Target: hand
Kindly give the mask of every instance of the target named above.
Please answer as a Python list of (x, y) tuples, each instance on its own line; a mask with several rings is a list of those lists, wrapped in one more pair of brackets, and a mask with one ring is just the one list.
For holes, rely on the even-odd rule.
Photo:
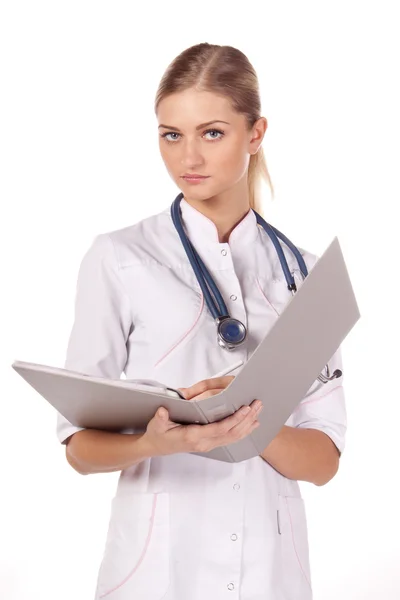
[(222, 376), (224, 377), (206, 379), (199, 382), (188, 388), (178, 388), (182, 395), (188, 400), (196, 399), (197, 400), (208, 398), (219, 393), (229, 385), (234, 378), (234, 376)]
[[(149, 422), (143, 440), (147, 445), (149, 456), (164, 455), (185, 452), (208, 452), (217, 447), (228, 445), (247, 436), (260, 425), (257, 418), (263, 403), (255, 399), (249, 407), (242, 407), (232, 415), (218, 422), (205, 425), (181, 425), (170, 420), (167, 409), (160, 407), (153, 418)], [(197, 399), (209, 397), (221, 392), (234, 378), (230, 376), (200, 381), (189, 388), (179, 388), (186, 399)]]

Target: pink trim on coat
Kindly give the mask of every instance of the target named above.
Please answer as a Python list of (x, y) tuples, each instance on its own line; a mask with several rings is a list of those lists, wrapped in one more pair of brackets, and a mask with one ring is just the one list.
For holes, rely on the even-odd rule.
[(301, 570), (307, 582), (311, 589), (311, 584), (304, 570), (299, 557), (297, 551), (295, 543), (293, 525), (290, 510), (288, 501), (287, 497), (285, 497), (289, 518), (291, 530), (293, 547), (296, 555), (297, 560), (299, 564)]
[(262, 295), (269, 307), (273, 309), (278, 316), (279, 316), (279, 313), (271, 303), (267, 297), (262, 289), (258, 278), (256, 278), (256, 279), (258, 286), (259, 289)]
[(139, 567), (143, 561), (148, 549), (150, 543), (154, 525), (154, 520), (157, 503), (157, 494), (156, 492), (153, 502), (152, 511), (148, 533), (144, 548), (140, 557), (136, 564), (132, 569), (128, 575), (117, 585), (106, 592), (100, 595), (100, 599), (110, 594), (120, 588), (132, 577)]
[(204, 296), (205, 295), (201, 294), (201, 303), (200, 307), (199, 312), (193, 324), (171, 348), (155, 363), (154, 367), (158, 366), (176, 347), (182, 343), (185, 338), (189, 335), (196, 325), (202, 313), (204, 305)]

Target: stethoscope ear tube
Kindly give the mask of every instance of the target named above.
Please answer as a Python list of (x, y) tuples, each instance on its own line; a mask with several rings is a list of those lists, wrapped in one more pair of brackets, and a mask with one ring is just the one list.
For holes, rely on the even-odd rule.
[[(270, 226), (273, 231), (277, 237), (281, 239), (289, 248), (292, 251), (296, 258), (303, 276), (303, 278), (306, 278), (308, 274), (308, 270), (305, 262), (303, 257), (296, 246), (282, 233), (279, 230), (272, 226)], [(259, 216), (260, 220), (263, 218)]]
[[(202, 291), (209, 309), (215, 320), (222, 316), (229, 316), (227, 308), (221, 294), (206, 267), (185, 233), (181, 219), (180, 210), (180, 201), (184, 194), (179, 194), (175, 200), (171, 207), (171, 214), (173, 222), (177, 231)], [(212, 297), (208, 286), (210, 286), (214, 293), (215, 299)], [(218, 306), (215, 305), (217, 301)]]
[(193, 246), (185, 233), (181, 217), (180, 208), (180, 202), (183, 196), (182, 192), (177, 197), (171, 207), (171, 216), (189, 260), (205, 298), (208, 307), (217, 324), (217, 340), (220, 347), (229, 350), (233, 350), (244, 342), (247, 333), (245, 325), (240, 321), (231, 317), (221, 294), (212, 277), (201, 258)]

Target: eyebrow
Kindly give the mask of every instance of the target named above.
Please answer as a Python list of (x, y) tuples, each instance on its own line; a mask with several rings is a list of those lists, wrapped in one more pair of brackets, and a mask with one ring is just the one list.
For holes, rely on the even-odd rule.
[[(204, 123), (201, 124), (196, 127), (196, 130), (199, 130), (205, 127), (214, 123), (224, 123), (229, 125), (230, 123), (220, 120), (214, 120), (212, 121), (211, 121)], [(180, 130), (176, 127), (160, 124), (158, 127), (159, 128), (164, 128), (169, 129), (180, 132)]]

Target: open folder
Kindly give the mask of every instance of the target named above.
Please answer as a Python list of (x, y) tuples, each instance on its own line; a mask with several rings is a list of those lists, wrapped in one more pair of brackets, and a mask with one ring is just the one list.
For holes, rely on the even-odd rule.
[(336, 236), (286, 306), (272, 327), (229, 386), (218, 394), (209, 398), (189, 401), (181, 398), (168, 387), (143, 385), (132, 380), (99, 378), (59, 368), (18, 361), (11, 365), (29, 384), (73, 424), (79, 427), (118, 431), (132, 429), (137, 433), (143, 432), (160, 405), (168, 409), (171, 420), (183, 424), (206, 424), (218, 421), (232, 414), (243, 405), (249, 405), (255, 399), (260, 399), (265, 407), (259, 416), (260, 426), (245, 438), (227, 446), (219, 447), (205, 453), (193, 452), (198, 455), (226, 462), (238, 462), (260, 455), (293, 412), (360, 317), (358, 307), (338, 240)]

